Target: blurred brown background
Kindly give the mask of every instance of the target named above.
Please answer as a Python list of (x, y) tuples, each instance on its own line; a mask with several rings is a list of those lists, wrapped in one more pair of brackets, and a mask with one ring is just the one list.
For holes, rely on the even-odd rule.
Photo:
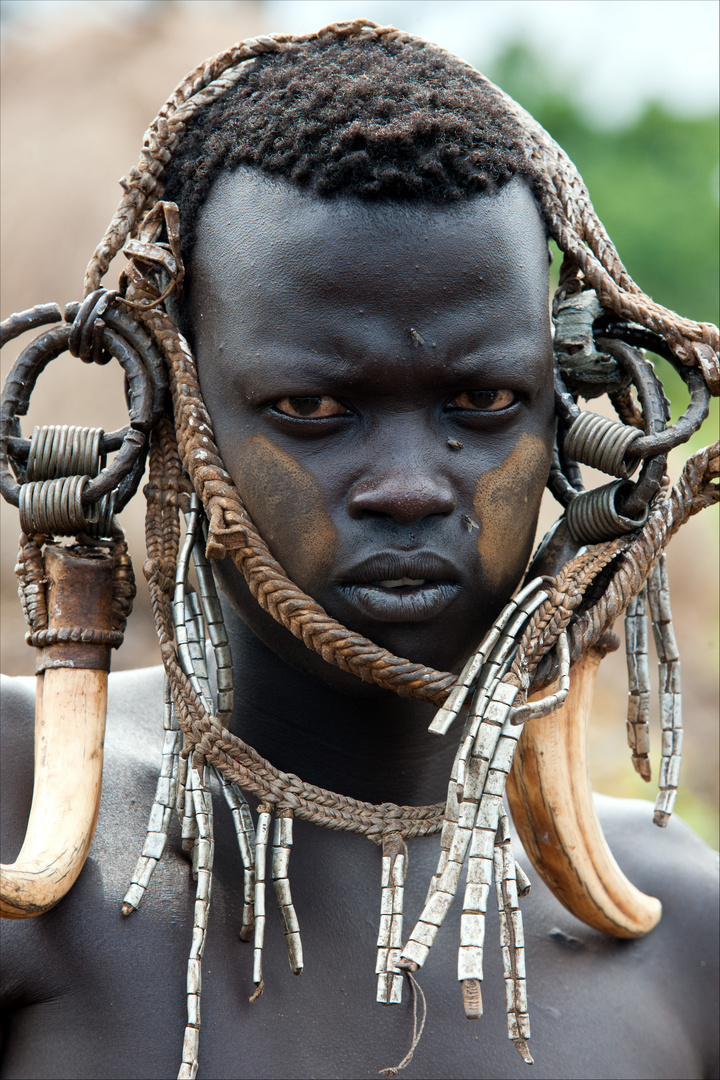
[[(289, 6), (255, 3), (193, 4), (158, 2), (139, 6), (132, 18), (106, 21), (73, 17), (34, 22), (4, 37), (2, 83), (2, 317), (42, 301), (64, 302), (80, 298), (84, 268), (120, 197), (117, 181), (137, 159), (143, 131), (175, 84), (203, 58), (246, 36), (289, 28), (277, 18)], [(712, 843), (717, 844), (718, 758), (717, 690), (718, 668), (718, 612), (717, 510), (692, 520), (670, 546), (669, 557), (677, 637), (681, 648), (687, 737), (679, 810)], [(41, 378), (25, 431), (37, 423), (85, 423), (112, 429), (126, 422), (120, 369), (87, 367), (66, 354)], [(622, 650), (604, 663), (599, 680), (591, 739), (591, 770), (595, 787), (610, 794), (654, 798), (654, 790), (634, 776), (625, 742), (626, 677)], [(13, 571), (18, 514), (2, 505), (2, 669), (9, 674), (31, 674), (34, 659), (23, 641), (24, 626), (16, 597)], [(154, 632), (140, 568), (143, 560), (142, 499), (136, 499), (123, 515), (139, 580), (139, 593), (125, 643), (113, 661), (116, 669), (158, 663)], [(540, 521), (542, 530), (557, 516), (557, 508), (549, 498)], [(402, 10), (415, 6), (392, 4), (387, 20), (402, 24)], [(304, 5), (323, 9), (318, 25), (335, 17), (328, 4)], [(15, 355), (10, 345), (2, 358), (3, 380)], [(622, 194), (623, 170), (618, 167), (616, 190)], [(112, 267), (106, 281), (112, 286), (120, 267)], [(682, 464), (682, 453), (675, 454), (674, 478)], [(384, 21), (377, 9), (383, 5), (374, 4), (369, 16)], [(685, 196), (681, 178), (676, 189), (680, 203)], [(498, 75), (501, 85), (523, 97)], [(346, 19), (364, 11), (339, 12)], [(610, 235), (618, 236), (606, 214)], [(578, 157), (593, 192), (592, 180)]]

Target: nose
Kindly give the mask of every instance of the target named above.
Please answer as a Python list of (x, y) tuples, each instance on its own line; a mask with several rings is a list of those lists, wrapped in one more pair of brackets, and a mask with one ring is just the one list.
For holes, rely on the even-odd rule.
[(456, 500), (454, 492), (447, 478), (430, 473), (419, 467), (398, 467), (388, 469), (372, 477), (359, 479), (351, 488), (347, 500), (347, 506), (350, 516), (355, 519), (377, 515), (389, 517), (400, 524), (411, 524), (431, 515), (449, 515), (455, 510)]

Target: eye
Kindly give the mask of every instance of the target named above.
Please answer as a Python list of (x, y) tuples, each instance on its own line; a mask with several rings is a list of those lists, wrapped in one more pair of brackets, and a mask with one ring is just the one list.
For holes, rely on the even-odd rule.
[(274, 409), (282, 414), (296, 418), (315, 420), (339, 416), (349, 415), (349, 410), (333, 398), (329, 396), (292, 396), (281, 399), (274, 404)]
[(462, 392), (449, 402), (447, 408), (484, 412), (494, 412), (509, 408), (517, 400), (514, 392), (508, 389), (498, 390), (471, 390)]

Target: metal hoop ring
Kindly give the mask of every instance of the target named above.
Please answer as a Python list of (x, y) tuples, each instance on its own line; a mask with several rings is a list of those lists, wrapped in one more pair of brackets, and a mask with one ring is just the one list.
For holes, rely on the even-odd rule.
[[(119, 485), (132, 470), (146, 450), (148, 433), (153, 423), (153, 406), (157, 407), (158, 397), (140, 354), (122, 334), (106, 325), (102, 332), (102, 348), (121, 364), (127, 377), (130, 426), (124, 433), (122, 444), (112, 463), (87, 483), (83, 490), (83, 501), (87, 504), (96, 503)], [(20, 485), (13, 475), (8, 456), (8, 442), (19, 434), (19, 417), (26, 415), (31, 395), (39, 375), (49, 363), (68, 348), (72, 328), (67, 323), (44, 332), (26, 347), (15, 362), (6, 382), (0, 409), (0, 491), (7, 501), (19, 506)], [(15, 317), (6, 340), (19, 334), (33, 323), (33, 310)]]

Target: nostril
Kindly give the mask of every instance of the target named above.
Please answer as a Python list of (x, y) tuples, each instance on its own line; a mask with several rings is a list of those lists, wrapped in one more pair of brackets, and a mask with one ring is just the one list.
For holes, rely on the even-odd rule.
[(409, 524), (429, 516), (450, 514), (456, 509), (456, 500), (454, 492), (445, 478), (397, 471), (375, 478), (367, 478), (354, 485), (349, 494), (347, 504), (350, 516), (356, 518), (373, 515), (387, 516), (402, 524)]

